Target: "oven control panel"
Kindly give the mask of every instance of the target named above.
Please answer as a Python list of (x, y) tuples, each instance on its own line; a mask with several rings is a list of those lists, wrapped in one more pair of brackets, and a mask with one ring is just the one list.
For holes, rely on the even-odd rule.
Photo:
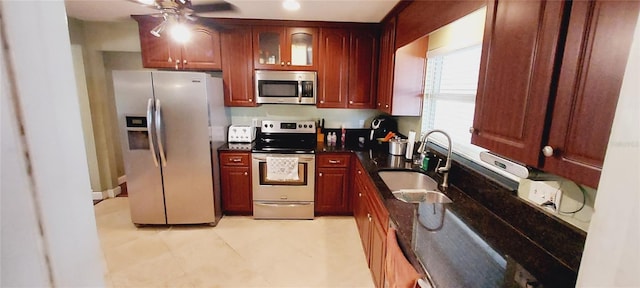
[(266, 133), (316, 133), (315, 121), (291, 121), (269, 120), (263, 120), (261, 127), (261, 132)]

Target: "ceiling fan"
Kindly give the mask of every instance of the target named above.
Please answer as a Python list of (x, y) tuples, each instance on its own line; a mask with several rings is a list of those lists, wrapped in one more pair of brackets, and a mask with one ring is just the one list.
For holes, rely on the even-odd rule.
[[(184, 20), (194, 21), (197, 19), (198, 13), (215, 12), (233, 11), (237, 10), (236, 6), (225, 1), (220, 1), (203, 4), (192, 4), (190, 0), (127, 0), (136, 3), (159, 10), (160, 12), (150, 15), (156, 17), (163, 17), (164, 21), (150, 31), (151, 34), (157, 37), (160, 37), (161, 33), (170, 26), (172, 26), (171, 34), (176, 40), (181, 41), (179, 35), (188, 35), (185, 28), (181, 24), (185, 22)], [(183, 30), (181, 31), (174, 31), (176, 30)]]

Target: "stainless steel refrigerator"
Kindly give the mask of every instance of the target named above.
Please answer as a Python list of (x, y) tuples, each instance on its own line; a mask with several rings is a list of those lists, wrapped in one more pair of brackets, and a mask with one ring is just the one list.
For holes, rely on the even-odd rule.
[(204, 73), (155, 71), (113, 71), (114, 90), (116, 102), (132, 221), (135, 225), (144, 224), (183, 224), (210, 223), (215, 225), (221, 216), (219, 178), (217, 153), (213, 152), (214, 145), (225, 139), (224, 133), (229, 122), (227, 110), (223, 104), (222, 80)]

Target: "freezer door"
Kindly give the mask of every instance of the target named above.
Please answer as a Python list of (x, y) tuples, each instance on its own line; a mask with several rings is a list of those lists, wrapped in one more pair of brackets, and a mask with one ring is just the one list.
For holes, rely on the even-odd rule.
[(157, 100), (156, 105), (160, 107), (158, 126), (160, 138), (158, 147), (162, 147), (160, 152), (162, 163), (167, 224), (210, 223), (215, 222), (213, 179), (211, 163), (211, 151), (209, 139), (209, 124), (207, 94), (207, 75), (203, 73), (185, 72), (153, 72), (154, 94)]
[(127, 179), (127, 186), (132, 222), (138, 224), (166, 224), (164, 201), (162, 185), (162, 176), (160, 168), (156, 163), (159, 159), (153, 135), (153, 120), (148, 117), (153, 115), (153, 105), (154, 101), (153, 94), (151, 73), (142, 71), (113, 71), (114, 90), (119, 126), (122, 151)]

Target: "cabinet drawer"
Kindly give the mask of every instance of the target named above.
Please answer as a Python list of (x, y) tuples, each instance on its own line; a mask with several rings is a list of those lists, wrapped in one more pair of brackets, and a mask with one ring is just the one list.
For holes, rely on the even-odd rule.
[(326, 155), (320, 155), (317, 159), (318, 167), (348, 167), (351, 155), (349, 154), (328, 154)]
[(250, 157), (249, 153), (221, 153), (220, 156), (220, 163), (221, 165), (230, 166), (249, 166), (250, 164)]

